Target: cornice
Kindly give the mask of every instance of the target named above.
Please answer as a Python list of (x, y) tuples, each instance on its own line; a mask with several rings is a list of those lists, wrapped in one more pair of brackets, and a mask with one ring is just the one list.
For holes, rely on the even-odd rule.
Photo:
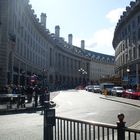
[[(97, 56), (96, 58), (93, 58), (98, 61), (101, 61), (101, 60), (97, 58), (103, 58), (100, 56), (105, 56), (103, 57), (107, 58), (106, 60), (101, 62), (108, 62), (108, 61), (107, 59), (109, 58), (111, 61), (109, 61), (111, 63), (114, 62), (112, 58), (113, 56), (101, 54), (102, 53), (98, 53), (86, 50), (84, 49), (83, 51), (81, 48), (71, 45), (70, 45), (61, 38), (60, 37), (56, 37), (53, 33), (51, 34), (48, 29), (44, 29), (46, 28), (40, 23), (38, 17), (37, 19), (37, 15), (35, 15), (34, 10), (33, 10), (31, 5), (27, 2), (29, 1), (27, 0), (26, 9), (27, 9), (26, 11), (28, 15), (31, 20), (31, 22), (33, 22), (35, 27), (45, 39), (49, 42), (55, 47), (60, 49), (65, 52), (70, 54), (71, 55), (76, 56), (80, 58), (82, 58), (86, 60), (90, 60), (93, 59), (92, 57), (92, 53), (93, 54)], [(89, 52), (91, 55), (91, 56), (89, 56)]]

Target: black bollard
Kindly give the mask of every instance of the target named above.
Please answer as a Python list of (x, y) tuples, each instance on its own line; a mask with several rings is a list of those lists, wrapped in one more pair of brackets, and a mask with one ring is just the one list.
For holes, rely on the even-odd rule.
[(117, 136), (117, 140), (125, 140), (125, 123), (127, 123), (123, 121), (125, 116), (124, 115), (123, 113), (119, 113), (118, 116), (119, 121), (117, 123), (117, 129), (118, 131)]
[(46, 101), (44, 103), (44, 140), (53, 140), (53, 127), (55, 124), (55, 109), (51, 109), (52, 106), (51, 103), (52, 102)]

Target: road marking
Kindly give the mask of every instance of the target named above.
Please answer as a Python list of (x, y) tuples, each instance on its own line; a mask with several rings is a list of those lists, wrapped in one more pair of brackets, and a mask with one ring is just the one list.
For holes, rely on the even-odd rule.
[(85, 115), (90, 116), (97, 114), (96, 112), (89, 112), (85, 113)]
[(130, 128), (139, 129), (140, 129), (140, 121), (139, 121), (134, 124), (135, 125), (130, 126)]

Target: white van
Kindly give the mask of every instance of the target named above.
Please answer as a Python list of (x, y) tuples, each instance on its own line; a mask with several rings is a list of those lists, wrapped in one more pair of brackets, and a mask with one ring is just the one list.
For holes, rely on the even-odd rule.
[(103, 94), (103, 90), (106, 89), (107, 89), (109, 94), (111, 94), (111, 90), (114, 86), (114, 83), (101, 83), (100, 85), (101, 91)]

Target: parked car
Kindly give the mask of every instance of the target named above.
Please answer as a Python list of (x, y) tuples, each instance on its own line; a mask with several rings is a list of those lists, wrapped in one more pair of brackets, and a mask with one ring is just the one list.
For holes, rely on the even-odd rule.
[(126, 89), (123, 94), (122, 97), (130, 98), (130, 97), (132, 93), (132, 92), (136, 92), (132, 89)]
[(85, 90), (91, 92), (93, 91), (94, 87), (94, 85), (89, 85), (85, 87)]
[(121, 97), (124, 92), (124, 88), (121, 86), (116, 86), (112, 88), (111, 93), (111, 94), (116, 96)]
[(132, 89), (126, 89), (123, 94), (122, 96), (127, 98), (136, 99), (140, 99), (140, 92), (136, 91)]
[(101, 89), (100, 85), (94, 85), (93, 88), (93, 92), (96, 93), (101, 93)]

